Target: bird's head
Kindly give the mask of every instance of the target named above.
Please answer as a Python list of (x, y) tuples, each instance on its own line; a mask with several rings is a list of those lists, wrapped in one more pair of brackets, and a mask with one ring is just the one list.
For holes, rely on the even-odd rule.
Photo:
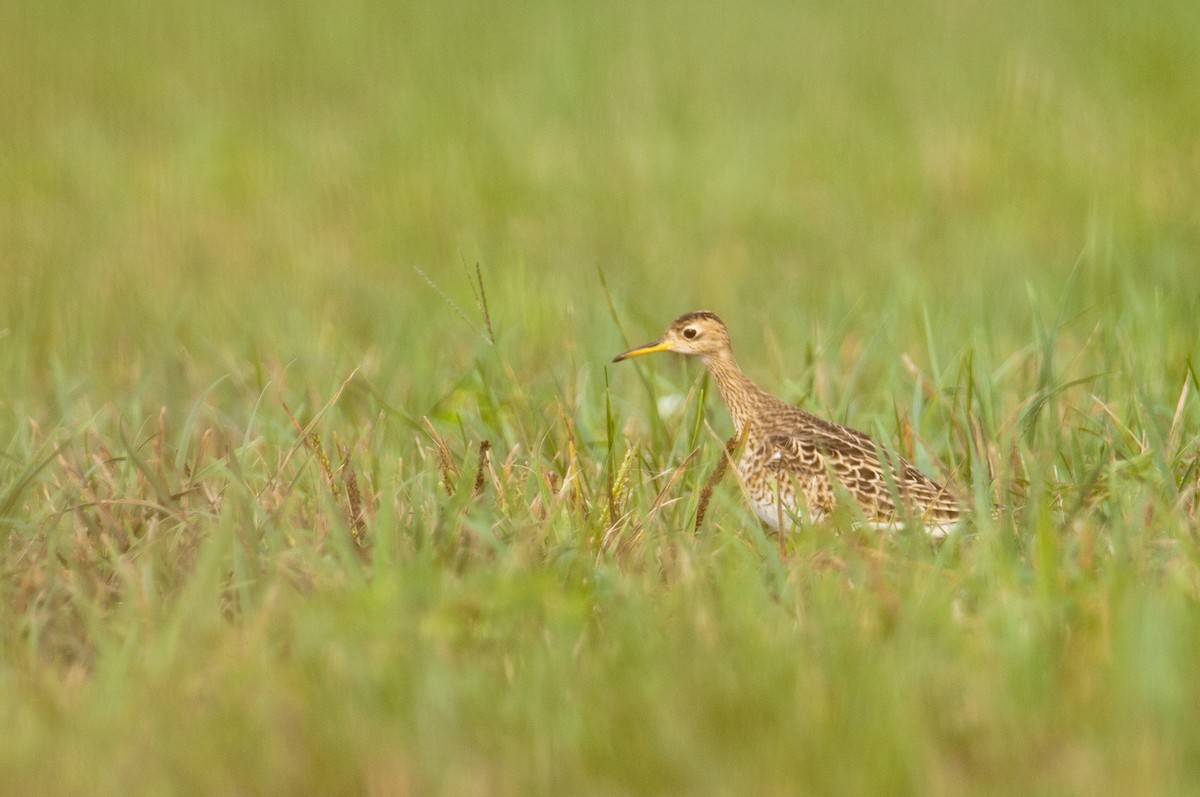
[(716, 314), (700, 311), (685, 314), (673, 321), (658, 341), (627, 351), (614, 358), (614, 362), (653, 353), (667, 351), (706, 358), (719, 352), (729, 350), (730, 342), (728, 331), (723, 321)]

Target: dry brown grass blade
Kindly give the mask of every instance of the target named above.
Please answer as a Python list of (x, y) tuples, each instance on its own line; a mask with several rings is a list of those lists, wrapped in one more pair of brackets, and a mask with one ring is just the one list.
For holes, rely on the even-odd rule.
[(298, 430), (299, 436), (295, 443), (290, 447), (271, 476), (258, 493), (259, 497), (269, 489), (273, 488), (279, 476), (290, 461), (291, 458), (300, 447), (307, 444), (307, 437), (319, 420), (329, 408), (335, 405), (346, 388), (356, 375), (359, 369), (355, 367), (343, 381), (333, 395), (320, 410), (315, 413), (307, 425), (302, 427), (297, 420), (285, 401), (281, 397), (280, 402), (292, 423)]
[(1097, 396), (1093, 395), (1092, 400), (1111, 421), (1114, 427), (1125, 436), (1130, 443), (1138, 447), (1138, 453), (1145, 453), (1149, 448), (1149, 443), (1144, 433), (1140, 436), (1123, 421), (1118, 414)]
[(361, 552), (365, 550), (365, 544), (366, 524), (363, 509), (362, 499), (355, 470), (352, 464), (349, 449), (338, 441), (337, 443), (341, 460), (340, 470), (346, 485), (350, 531), (357, 550)]
[(612, 533), (612, 527), (622, 521), (625, 514), (622, 509), (627, 496), (629, 479), (632, 468), (638, 457), (637, 447), (631, 447), (626, 452), (614, 474), (609, 477), (608, 495), (601, 524), (606, 530), (605, 537)]
[(167, 411), (165, 406), (160, 409), (158, 420), (158, 428), (155, 442), (156, 470), (159, 477), (162, 482), (167, 483), (168, 479), (165, 469), (165, 448), (168, 431), (167, 422)]
[(731, 465), (733, 456), (741, 441), (741, 437), (735, 433), (726, 441), (722, 455), (707, 479), (701, 491), (694, 529), (698, 531), (702, 525), (713, 492)]
[[(970, 438), (970, 431), (961, 419), (947, 406), (944, 398), (933, 386), (932, 380), (927, 378), (912, 358), (906, 352), (901, 355), (901, 364), (918, 383), (927, 400), (932, 404), (947, 409), (946, 416), (961, 446), (965, 448)], [(944, 473), (949, 469), (945, 464), (913, 429), (905, 416), (904, 421), (904, 436), (902, 452), (906, 452), (907, 458), (912, 459), (915, 443), (920, 443), (937, 469)]]
[(490, 452), (491, 446), (490, 441), (485, 439), (480, 441), (476, 476), (473, 490), (475, 495), (479, 495), (483, 489), (485, 477), (490, 461)]
[(590, 513), (590, 508), (583, 480), (584, 470), (580, 461), (573, 420), (567, 413), (561, 401), (558, 407), (567, 437), (567, 466), (564, 478), (564, 489), (569, 483), (572, 487), (572, 498), (575, 508), (579, 512), (581, 517), (586, 521)]
[(324, 448), (319, 434), (315, 431), (310, 433), (305, 437), (306, 442), (316, 457), (321, 467), (332, 494), (335, 500), (340, 500), (340, 490), (328, 456)]
[[(83, 502), (66, 507), (54, 514), (61, 514), (76, 513), (81, 510), (114, 507), (132, 507), (143, 508), (163, 517), (177, 517), (185, 520), (188, 514), (182, 509), (166, 506), (148, 499), (136, 498), (113, 498), (111, 499), (99, 499)], [(110, 515), (112, 525), (119, 525), (118, 519)]]
[[(495, 338), (486, 297), (486, 293), (482, 279), (480, 263), (476, 261), (475, 268), (475, 279), (473, 283), (468, 273), (468, 282), (471, 286), (476, 302), (477, 307), (483, 319), (489, 343), (495, 345)], [(466, 271), (465, 259), (463, 265)]]
[(188, 486), (192, 485), (195, 474), (199, 472), (201, 468), (213, 438), (213, 429), (210, 427), (203, 432), (197, 445), (196, 451), (191, 466), (185, 465), (185, 472), (188, 479)]
[(1000, 455), (997, 445), (984, 434), (982, 424), (974, 414), (968, 414), (968, 419), (972, 433), (972, 444), (978, 459), (983, 461), (987, 469), (987, 479), (992, 488), (994, 505), (1000, 505), (1001, 487), (998, 477)]
[(898, 412), (899, 438), (897, 446), (899, 455), (911, 461), (915, 458), (915, 433), (908, 412)]
[(436, 446), (438, 454), (440, 471), (443, 479), (443, 483), (448, 495), (453, 496), (455, 492), (455, 482), (459, 472), (453, 460), (448, 444), (432, 424), (428, 417), (423, 417), (422, 421), (426, 429)]
[(616, 537), (620, 526), (615, 524), (609, 528), (601, 544), (601, 550), (610, 550), (612, 545), (616, 542), (618, 555), (630, 549), (644, 537), (645, 522), (657, 513), (670, 502), (668, 497), (687, 471), (689, 465), (701, 449), (697, 448), (692, 450), (671, 474), (667, 481), (660, 490), (645, 517), (636, 521), (630, 534), (622, 540), (617, 541)]
[(1179, 440), (1182, 433), (1182, 423), (1191, 385), (1191, 376), (1190, 371), (1185, 377), (1168, 435), (1168, 456), (1172, 456), (1179, 444)]

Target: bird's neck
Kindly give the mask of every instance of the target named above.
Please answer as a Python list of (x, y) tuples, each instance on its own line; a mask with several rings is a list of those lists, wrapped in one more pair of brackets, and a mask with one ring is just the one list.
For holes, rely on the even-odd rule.
[(737, 435), (742, 435), (754, 416), (754, 410), (764, 399), (769, 400), (770, 396), (745, 375), (738, 365), (731, 352), (723, 351), (705, 357), (703, 361), (715, 381), (732, 417)]

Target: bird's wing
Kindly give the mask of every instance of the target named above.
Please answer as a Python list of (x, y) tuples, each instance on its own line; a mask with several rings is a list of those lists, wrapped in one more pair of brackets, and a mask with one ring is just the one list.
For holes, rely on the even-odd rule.
[(801, 435), (785, 433), (777, 433), (764, 436), (751, 457), (763, 464), (763, 470), (772, 482), (778, 481), (792, 488), (798, 488), (807, 511), (815, 515), (826, 515), (833, 511), (836, 503), (836, 493), (823, 455), (811, 438)]
[(897, 521), (896, 496), (900, 497), (910, 515), (925, 522), (938, 522), (957, 518), (960, 509), (951, 493), (930, 479), (901, 457), (882, 450), (888, 468), (881, 464), (879, 450), (871, 438), (855, 430), (822, 421), (793, 432), (777, 432), (767, 436), (767, 458), (772, 468), (810, 478), (815, 477), (834, 480), (855, 499), (868, 520), (874, 522), (893, 523)]

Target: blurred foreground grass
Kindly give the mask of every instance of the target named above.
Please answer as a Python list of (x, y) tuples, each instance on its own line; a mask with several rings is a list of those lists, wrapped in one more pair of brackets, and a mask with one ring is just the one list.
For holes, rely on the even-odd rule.
[[(1192, 793), (1200, 783), (1197, 483), (1200, 227), (1200, 16), (1190, 3), (884, 3), (856, 9), (804, 4), (386, 4), (125, 3), (6, 4), (0, 11), (0, 491), (4, 616), (0, 626), (0, 791), (7, 793), (565, 794), (626, 793)], [(698, 493), (730, 427), (696, 371), (664, 362), (606, 370), (610, 356), (697, 307), (724, 315), (747, 370), (786, 397), (875, 434), (999, 513), (944, 545), (819, 528), (780, 547), (751, 520), (732, 481), (719, 487), (704, 528), (692, 533)], [(479, 262), (496, 339), (488, 344), (468, 284)]]

